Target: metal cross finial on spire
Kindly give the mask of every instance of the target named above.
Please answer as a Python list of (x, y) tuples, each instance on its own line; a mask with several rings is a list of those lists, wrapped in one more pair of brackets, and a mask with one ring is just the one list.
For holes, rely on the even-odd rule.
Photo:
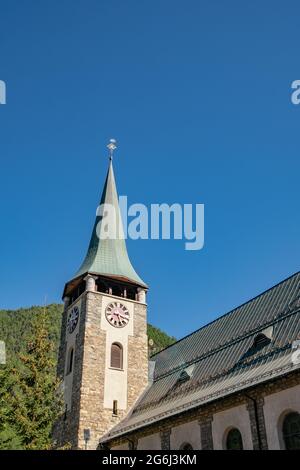
[(110, 139), (109, 144), (107, 146), (108, 150), (109, 148), (110, 154), (110, 160), (114, 159), (113, 158), (113, 153), (116, 148), (117, 148), (116, 141), (115, 139)]

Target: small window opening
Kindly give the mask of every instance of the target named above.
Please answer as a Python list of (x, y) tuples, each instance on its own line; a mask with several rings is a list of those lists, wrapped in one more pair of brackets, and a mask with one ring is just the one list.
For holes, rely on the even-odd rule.
[(113, 400), (113, 415), (116, 415), (114, 416), (118, 415), (118, 402), (117, 400)]
[(68, 362), (67, 373), (68, 374), (70, 374), (72, 372), (73, 368), (74, 350), (74, 348), (71, 348), (69, 352)]
[(134, 289), (127, 288), (127, 298), (131, 300), (136, 300), (136, 293)]
[(122, 297), (123, 292), (122, 291), (121, 287), (117, 285), (113, 285), (112, 287), (112, 291), (111, 294), (117, 296)]
[(100, 280), (96, 282), (97, 290), (98, 292), (107, 293), (108, 291), (107, 285), (102, 281)]

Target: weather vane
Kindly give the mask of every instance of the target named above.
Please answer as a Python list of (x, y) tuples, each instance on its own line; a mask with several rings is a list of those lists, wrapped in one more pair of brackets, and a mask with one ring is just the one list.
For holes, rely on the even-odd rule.
[(115, 139), (110, 139), (109, 144), (107, 146), (108, 150), (109, 148), (110, 156), (110, 160), (114, 159), (113, 158), (113, 153), (116, 148), (117, 148), (116, 141)]

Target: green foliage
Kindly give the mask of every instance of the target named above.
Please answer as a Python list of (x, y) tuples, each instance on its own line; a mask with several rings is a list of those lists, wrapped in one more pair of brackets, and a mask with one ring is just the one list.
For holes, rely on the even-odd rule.
[(11, 398), (11, 419), (15, 426), (25, 449), (35, 450), (40, 449), (47, 449), (51, 448), (51, 435), (52, 427), (54, 422), (62, 411), (62, 401), (58, 393), (58, 383), (55, 372), (56, 361), (53, 354), (53, 343), (49, 338), (49, 321), (46, 313), (35, 314), (32, 324), (32, 331), (31, 336), (26, 346), (26, 352), (19, 356), (23, 367), (18, 368), (14, 367), (12, 371), (15, 380), (13, 386), (13, 392)]
[(163, 349), (172, 344), (176, 341), (176, 337), (171, 337), (165, 334), (164, 332), (148, 323), (148, 325), (147, 331), (149, 342), (149, 354), (151, 355), (158, 352)]
[(59, 304), (51, 304), (46, 307), (34, 306), (30, 308), (14, 310), (0, 310), (0, 340), (5, 341), (6, 349), (7, 363), (10, 364), (20, 360), (18, 358), (20, 353), (24, 353), (26, 348), (26, 339), (32, 334), (33, 330), (34, 318), (46, 311), (47, 321), (47, 325), (49, 336), (49, 340), (54, 344), (53, 353), (54, 357), (57, 356), (60, 337), (61, 319), (61, 315), (63, 310), (63, 306)]
[[(0, 310), (0, 340), (5, 341), (7, 366), (0, 365), (0, 449), (49, 449), (51, 445), (51, 431), (53, 424), (61, 410), (61, 400), (57, 393), (58, 385), (56, 377), (56, 365), (60, 338), (61, 320), (63, 308), (61, 304), (52, 304), (45, 307), (35, 306), (25, 309), (13, 310)], [(149, 350), (150, 354), (156, 353), (174, 342), (176, 338), (170, 337), (160, 330), (148, 324)]]
[(10, 420), (11, 412), (11, 395), (14, 382), (14, 378), (11, 372), (8, 367), (2, 365), (0, 368), (0, 450), (18, 450), (22, 448), (21, 440), (18, 435), (14, 425)]
[[(14, 322), (10, 311), (7, 314), (5, 323), (5, 314), (0, 315), (1, 319), (1, 336), (6, 342), (8, 364), (0, 368), (0, 402), (1, 406), (0, 419), (0, 445), (2, 449), (47, 449), (51, 448), (51, 433), (53, 424), (62, 410), (62, 401), (58, 393), (58, 382), (56, 378), (57, 348), (60, 324), (53, 325), (53, 309), (36, 308), (32, 315), (24, 316), (24, 311), (20, 310), (20, 316), (16, 315)], [(18, 325), (21, 326), (18, 339)]]

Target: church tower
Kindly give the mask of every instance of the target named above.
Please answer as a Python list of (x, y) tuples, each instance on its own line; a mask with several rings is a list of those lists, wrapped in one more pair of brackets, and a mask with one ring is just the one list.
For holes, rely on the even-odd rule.
[[(126, 416), (129, 410), (148, 384), (148, 361), (146, 285), (135, 271), (129, 259), (125, 242), (112, 161), (113, 152), (116, 148), (115, 141), (111, 140), (108, 146), (110, 153), (109, 167), (88, 250), (80, 269), (66, 285), (63, 294), (64, 306), (58, 364), (58, 374), (63, 384), (65, 407), (65, 412), (54, 431), (54, 438), (59, 445), (70, 444), (73, 449), (96, 449), (100, 438)], [(116, 229), (115, 237), (105, 237), (106, 207), (114, 209)]]

